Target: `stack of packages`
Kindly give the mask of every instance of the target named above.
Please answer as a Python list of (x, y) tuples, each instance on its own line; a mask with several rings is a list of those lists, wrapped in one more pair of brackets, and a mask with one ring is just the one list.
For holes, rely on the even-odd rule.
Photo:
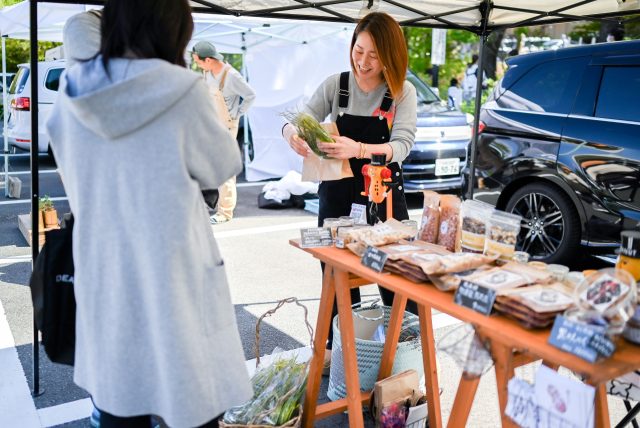
[(562, 283), (555, 283), (546, 285), (536, 285), (520, 288), (508, 290), (502, 295), (498, 295), (494, 304), (494, 308), (498, 311), (514, 319), (527, 328), (544, 328), (551, 325), (557, 315), (562, 313), (573, 305), (574, 301), (571, 294), (571, 290)]

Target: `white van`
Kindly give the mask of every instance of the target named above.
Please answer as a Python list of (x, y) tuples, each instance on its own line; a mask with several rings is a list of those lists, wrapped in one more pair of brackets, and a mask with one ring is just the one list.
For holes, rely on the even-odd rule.
[[(31, 140), (31, 91), (30, 64), (20, 64), (16, 75), (9, 89), (9, 111), (7, 133), (9, 144), (23, 150), (30, 150)], [(61, 75), (65, 68), (65, 59), (38, 63), (39, 96), (38, 103), (39, 120), (38, 129), (39, 139), (38, 152), (49, 152), (49, 139), (46, 132), (45, 125), (56, 99)]]

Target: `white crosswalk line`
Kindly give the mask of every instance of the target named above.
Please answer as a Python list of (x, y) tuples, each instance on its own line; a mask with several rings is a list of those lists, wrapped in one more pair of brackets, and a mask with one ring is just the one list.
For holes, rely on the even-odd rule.
[(1, 301), (0, 303), (0, 427), (9, 427), (32, 428), (41, 427), (40, 422), (22, 367), (20, 363), (12, 334)]
[(90, 417), (93, 410), (93, 405), (90, 398), (83, 399), (46, 408), (38, 409), (38, 415), (40, 419), (42, 427), (50, 427)]

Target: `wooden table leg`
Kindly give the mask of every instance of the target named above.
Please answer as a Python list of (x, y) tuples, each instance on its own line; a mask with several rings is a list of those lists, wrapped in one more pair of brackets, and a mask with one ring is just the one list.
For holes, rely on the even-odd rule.
[(314, 348), (309, 370), (309, 373), (303, 408), (302, 422), (302, 426), (306, 428), (310, 428), (314, 426), (315, 417), (323, 366), (325, 349), (328, 336), (332, 312), (335, 296), (335, 286), (333, 274), (333, 268), (329, 265), (325, 266), (320, 303), (314, 339)]
[(603, 383), (599, 385), (593, 385), (596, 389), (595, 400), (595, 405), (594, 426), (600, 428), (610, 428), (610, 417), (609, 415), (607, 398), (606, 387), (604, 383)]
[(423, 361), (424, 369), (428, 411), (429, 427), (438, 428), (442, 428), (442, 416), (441, 412), (439, 388), (435, 341), (432, 324), (432, 316), (431, 307), (423, 304), (418, 304), (418, 310), (420, 326)]
[(348, 276), (348, 272), (334, 268), (334, 277), (338, 311), (345, 375), (349, 422), (349, 427), (354, 428), (360, 428), (364, 426), (362, 410), (362, 397), (360, 393), (360, 387), (355, 344), (354, 325), (352, 315), (352, 304)]
[(517, 427), (513, 420), (507, 416), (505, 414), (508, 398), (508, 381), (514, 376), (513, 353), (513, 349), (509, 347), (494, 341), (491, 345), (491, 349), (495, 362), (495, 372), (500, 411), (502, 423), (502, 427)]
[(447, 427), (456, 428), (466, 426), (467, 419), (472, 406), (477, 388), (480, 381), (480, 376), (468, 377), (463, 373), (460, 380), (453, 406), (451, 411), (451, 415), (448, 421)]
[(396, 293), (393, 301), (389, 324), (385, 338), (385, 344), (383, 350), (379, 371), (378, 380), (385, 379), (391, 375), (394, 361), (397, 349), (397, 345), (402, 325), (402, 323), (407, 301), (407, 297)]

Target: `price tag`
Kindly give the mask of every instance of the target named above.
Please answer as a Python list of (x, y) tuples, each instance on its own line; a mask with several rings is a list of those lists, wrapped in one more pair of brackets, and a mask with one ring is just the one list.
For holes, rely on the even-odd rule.
[(372, 269), (377, 272), (382, 272), (385, 263), (388, 256), (386, 253), (373, 246), (368, 246), (363, 255), (361, 261), (362, 264)]
[(301, 235), (301, 248), (308, 248), (319, 247), (332, 246), (333, 244), (331, 232), (330, 228), (322, 228), (319, 227), (315, 228), (306, 228), (300, 229)]
[(354, 224), (367, 224), (366, 215), (366, 205), (358, 204), (353, 202), (351, 206), (351, 211), (349, 216), (354, 219)]
[(615, 350), (615, 346), (603, 333), (603, 329), (598, 327), (572, 321), (561, 315), (557, 315), (549, 339), (550, 344), (562, 350), (573, 354), (590, 362), (595, 362), (598, 356), (609, 357)]
[(469, 308), (485, 315), (490, 315), (496, 298), (496, 291), (464, 280), (460, 284), (454, 296), (454, 302), (459, 305)]

